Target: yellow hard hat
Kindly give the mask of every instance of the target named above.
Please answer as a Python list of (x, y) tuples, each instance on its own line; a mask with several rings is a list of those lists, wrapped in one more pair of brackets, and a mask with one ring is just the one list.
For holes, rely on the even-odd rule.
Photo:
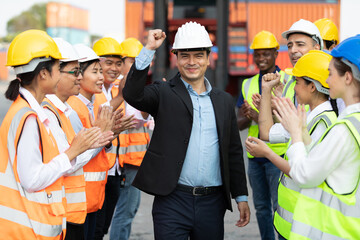
[(135, 38), (128, 38), (121, 42), (122, 49), (123, 48), (125, 53), (127, 57), (132, 57), (134, 58), (139, 55), (140, 52), (143, 47), (143, 46), (140, 41)]
[(314, 22), (315, 26), (316, 25), (320, 32), (322, 39), (328, 41), (336, 41), (336, 44), (340, 43), (339, 42), (339, 37), (338, 30), (334, 22), (327, 18), (323, 18)]
[(119, 42), (114, 39), (110, 37), (105, 37), (100, 39), (96, 42), (95, 43), (93, 47), (94, 52), (99, 56), (114, 55), (122, 56), (123, 57), (125, 55), (121, 46)]
[(279, 43), (278, 43), (276, 38), (271, 32), (265, 31), (261, 31), (255, 35), (254, 39), (250, 47), (250, 49), (269, 49), (274, 48), (279, 49)]
[(55, 59), (61, 59), (62, 57), (60, 52), (55, 42), (45, 31), (31, 29), (33, 30), (28, 30), (21, 33), (14, 38), (9, 47), (7, 54), (7, 62), (6, 66), (11, 66), (15, 67), (27, 64), (33, 59), (43, 57), (47, 58), (51, 57)]
[(285, 72), (290, 75), (297, 77), (302, 77), (306, 79), (314, 82), (318, 90), (322, 93), (321, 88), (319, 89), (315, 81), (321, 84), (321, 86), (327, 89), (329, 88), (328, 84), (326, 83), (329, 73), (328, 69), (332, 56), (320, 50), (310, 50), (308, 53), (303, 55), (297, 62), (294, 67), (295, 68), (285, 69)]

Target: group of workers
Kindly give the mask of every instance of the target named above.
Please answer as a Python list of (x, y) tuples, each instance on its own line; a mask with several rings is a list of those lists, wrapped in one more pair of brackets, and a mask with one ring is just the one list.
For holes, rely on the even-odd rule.
[[(140, 190), (155, 196), (152, 209), (155, 239), (224, 239), (224, 216), (226, 209), (232, 210), (231, 198), (235, 199), (240, 214), (236, 226), (245, 227), (250, 219), (246, 174), (239, 131), (249, 127), (249, 136), (245, 142), (249, 160), (248, 175), (252, 189), (257, 218), (262, 239), (275, 239), (274, 225), (280, 239), (357, 239), (360, 235), (360, 208), (358, 187), (360, 174), (360, 36), (351, 37), (339, 43), (336, 32), (331, 39), (320, 28), (329, 29), (330, 20), (324, 19), (314, 23), (301, 19), (281, 35), (287, 40), (288, 52), (293, 68), (282, 71), (275, 63), (279, 45), (274, 35), (264, 30), (257, 34), (251, 46), (260, 73), (244, 81), (237, 105), (239, 109), (236, 118), (234, 102), (231, 95), (213, 87), (205, 76), (213, 44), (204, 26), (194, 22), (187, 22), (178, 29), (171, 52), (175, 54), (179, 73), (171, 79), (147, 84), (149, 67), (156, 51), (167, 37), (161, 29), (150, 30), (145, 48), (138, 40), (131, 38), (120, 43), (108, 36), (95, 42), (93, 49), (83, 44), (72, 45), (61, 38), (52, 38), (41, 30), (28, 30), (15, 37), (8, 50), (7, 65), (14, 68), (16, 79), (11, 82), (5, 94), (13, 102), (0, 128), (0, 193), (0, 232), (3, 239), (103, 239), (111, 224), (110, 239), (128, 239), (132, 222), (140, 202)], [(148, 123), (153, 116), (156, 124), (150, 141)], [(322, 51), (324, 45), (332, 52)]]
[(151, 116), (135, 109), (124, 101), (122, 93), (126, 75), (143, 46), (136, 38), (129, 38), (120, 43), (109, 37), (105, 37), (95, 42), (93, 49), (83, 44), (72, 45), (61, 38), (51, 38), (46, 32), (38, 30), (29, 30), (17, 35), (10, 45), (7, 57), (7, 65), (13, 67), (17, 78), (11, 82), (5, 94), (13, 102), (1, 126), (1, 196), (0, 230), (2, 239), (103, 239), (112, 223), (111, 239), (129, 239), (131, 224), (140, 203), (140, 191), (131, 185), (150, 141), (148, 123)]
[(279, 45), (274, 35), (267, 31), (261, 31), (255, 36), (250, 48), (254, 50), (253, 58), (260, 71), (257, 75), (243, 81), (240, 96), (237, 103), (238, 111), (238, 126), (240, 130), (248, 129), (248, 137), (245, 144), (249, 161), (248, 172), (261, 239), (276, 239), (275, 228), (279, 239), (359, 239), (360, 209), (358, 187), (360, 175), (359, 147), (360, 119), (360, 74), (360, 36), (350, 37), (339, 44), (338, 29), (331, 20), (325, 18), (312, 22), (302, 19), (294, 23), (289, 30), (283, 32), (282, 36), (287, 42), (288, 52), (293, 68), (282, 70), (275, 64)]

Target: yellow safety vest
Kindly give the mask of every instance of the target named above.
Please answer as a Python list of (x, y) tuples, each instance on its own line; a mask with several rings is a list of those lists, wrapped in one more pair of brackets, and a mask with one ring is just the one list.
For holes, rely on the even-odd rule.
[[(298, 198), (300, 189), (293, 180), (286, 175), (287, 174), (282, 173), (279, 183), (278, 190), (278, 205), (274, 215), (274, 225), (276, 229), (284, 238), (289, 239), (292, 223), (294, 209)], [(328, 128), (336, 121), (337, 117), (334, 111), (324, 111), (313, 118), (307, 126), (310, 135), (312, 133), (318, 124), (322, 121), (324, 122), (327, 128)], [(286, 155), (284, 159), (287, 159)]]
[[(359, 180), (356, 188), (352, 193), (343, 195), (337, 194), (329, 187), (325, 181), (316, 188), (301, 189), (297, 203), (294, 212), (293, 219), (293, 225), (291, 229), (290, 239), (300, 240), (311, 239), (321, 240), (360, 239), (360, 201)], [(335, 123), (331, 128), (327, 130), (319, 141), (320, 143), (334, 125), (341, 124), (345, 124), (352, 134), (359, 147), (356, 153), (360, 160), (360, 113), (354, 113)]]
[[(252, 95), (260, 92), (259, 79), (259, 73), (251, 78), (247, 79), (244, 80), (242, 84), (242, 94), (245, 100), (249, 101), (248, 102), (255, 111), (259, 112), (253, 104)], [(283, 155), (286, 151), (287, 147), (287, 143), (281, 143), (273, 144), (267, 143), (267, 144), (275, 153), (279, 155)], [(259, 137), (259, 128), (256, 122), (252, 120), (250, 128), (249, 126), (248, 136), (257, 137)], [(281, 71), (280, 72), (281, 77), (280, 81), (283, 82), (288, 79), (291, 75), (287, 75), (285, 72)], [(247, 154), (248, 158), (254, 158), (248, 151)]]

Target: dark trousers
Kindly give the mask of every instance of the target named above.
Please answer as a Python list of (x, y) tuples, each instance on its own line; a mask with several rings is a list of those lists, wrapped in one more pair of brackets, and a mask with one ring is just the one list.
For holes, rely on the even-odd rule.
[(84, 224), (85, 240), (93, 240), (94, 236), (95, 229), (96, 225), (96, 218), (97, 212), (91, 212), (93, 213), (88, 213)]
[(191, 240), (222, 240), (224, 237), (224, 216), (226, 208), (225, 205), (225, 199), (223, 193), (219, 192), (203, 196), (194, 196), (190, 193), (189, 193), (176, 190), (167, 196), (155, 196), (154, 200), (152, 213), (153, 217), (155, 240), (186, 240), (190, 237)]
[(120, 187), (121, 177), (118, 175), (114, 176), (108, 176), (108, 177), (105, 189), (105, 196), (104, 203), (102, 207), (102, 209), (97, 212), (96, 223), (96, 228), (94, 238), (94, 240), (102, 240), (105, 234), (107, 234), (110, 226), (114, 211), (117, 202), (120, 194)]
[(65, 240), (83, 240), (85, 239), (84, 232), (84, 224), (76, 224), (68, 222), (66, 224), (66, 233)]

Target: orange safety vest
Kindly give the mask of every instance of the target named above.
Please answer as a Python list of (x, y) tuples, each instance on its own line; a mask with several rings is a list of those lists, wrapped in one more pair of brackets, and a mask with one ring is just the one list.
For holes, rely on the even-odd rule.
[(150, 141), (149, 131), (147, 127), (143, 126), (139, 127), (141, 128), (135, 129), (135, 128), (127, 130), (128, 134), (128, 147), (126, 153), (126, 158), (124, 162), (124, 163), (129, 164), (136, 166), (140, 166), (147, 149), (148, 145)]
[[(83, 167), (86, 184), (87, 213), (95, 212), (102, 208), (105, 196), (105, 187), (107, 180), (107, 174), (112, 165), (108, 159), (104, 148), (100, 152)], [(91, 126), (89, 115), (89, 111), (87, 107), (77, 96), (72, 96), (66, 101), (77, 113), (84, 127), (90, 128)]]
[[(65, 192), (67, 201), (67, 207), (66, 218), (67, 222), (79, 224), (83, 224), (85, 221), (87, 213), (86, 195), (85, 186), (85, 180), (83, 168), (81, 168), (71, 174), (71, 175), (64, 177)], [(60, 126), (64, 132), (66, 136), (67, 140), (70, 145), (74, 138), (76, 134), (72, 127), (71, 123), (67, 116), (48, 99), (46, 97), (42, 103), (42, 106), (48, 109), (54, 113), (58, 120)]]
[[(54, 240), (62, 239), (65, 234), (66, 220), (65, 216), (66, 210), (66, 200), (62, 176), (52, 184), (44, 189), (36, 192), (28, 192), (21, 186), (17, 170), (17, 148), (24, 124), (28, 116), (33, 115), (37, 117), (37, 114), (31, 109), (29, 104), (19, 95), (13, 103), (7, 113), (0, 128), (0, 194), (0, 231), (1, 239), (21, 239)], [(39, 148), (42, 155), (42, 160), (44, 164), (48, 163), (56, 156), (60, 154), (54, 138), (51, 133), (49, 134), (43, 124), (37, 118), (40, 140), (40, 144)]]
[[(107, 153), (108, 157), (111, 161), (115, 163), (116, 161), (116, 157), (118, 157), (118, 160), (121, 167), (123, 167), (123, 164), (125, 160), (126, 154), (126, 147), (128, 146), (128, 142), (126, 132), (121, 132), (117, 138), (112, 141), (112, 149), (108, 152)], [(99, 106), (107, 102), (108, 101), (104, 93), (103, 92), (99, 94), (95, 94), (94, 107), (94, 113), (95, 117), (97, 116), (99, 108)], [(118, 89), (119, 88), (114, 85), (111, 90), (112, 96), (116, 96), (118, 93)], [(121, 108), (124, 110), (123, 113), (125, 113), (125, 107), (124, 102), (117, 109)]]
[[(139, 127), (141, 128), (135, 129), (131, 129), (124, 131), (119, 134), (120, 145), (119, 150), (119, 163), (122, 167), (124, 163), (136, 166), (140, 166), (150, 141), (149, 130), (144, 126)], [(95, 95), (94, 108), (94, 113), (96, 116), (100, 105), (107, 101), (106, 97), (104, 93), (100, 93)], [(112, 150), (110, 154), (112, 158), (116, 159), (117, 142), (115, 142), (116, 138), (113, 142), (113, 146)], [(115, 83), (111, 90), (112, 96), (116, 96), (118, 93), (118, 88)], [(123, 115), (126, 111), (124, 101), (119, 108), (123, 108)]]

